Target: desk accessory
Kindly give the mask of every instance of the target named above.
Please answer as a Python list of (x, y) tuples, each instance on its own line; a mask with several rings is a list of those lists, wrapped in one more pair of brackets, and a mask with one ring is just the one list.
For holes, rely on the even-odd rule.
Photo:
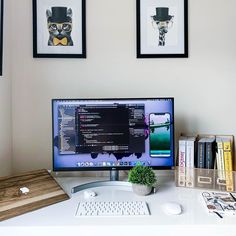
[(182, 213), (182, 208), (180, 204), (176, 202), (166, 202), (168, 203), (164, 203), (162, 206), (162, 208), (165, 214), (166, 213), (168, 215), (178, 215)]
[(222, 215), (236, 215), (236, 203), (235, 199), (232, 195), (231, 193), (225, 192), (213, 192), (207, 191), (202, 193), (202, 196), (204, 200), (206, 206), (209, 213), (214, 213), (218, 215), (218, 216), (222, 218)]
[(53, 178), (48, 172), (47, 170), (37, 170), (35, 171), (28, 172), (21, 174), (12, 176), (2, 177), (0, 179), (0, 221), (4, 220), (47, 206), (65, 200), (69, 199), (69, 197)]
[(147, 203), (144, 201), (86, 201), (78, 203), (78, 207), (76, 212), (76, 216), (80, 217), (103, 216), (111, 217), (112, 216), (119, 217), (126, 216), (124, 217), (131, 216), (131, 217), (138, 216), (149, 216), (150, 212)]
[[(195, 183), (194, 188), (210, 190), (215, 191), (225, 191), (229, 192), (228, 190), (227, 186), (226, 181), (221, 179), (221, 175), (219, 175), (219, 171), (220, 170), (214, 169), (207, 169), (191, 168), (192, 173), (193, 171), (194, 181)], [(234, 190), (230, 192), (235, 192), (236, 188), (236, 177), (236, 171), (223, 171), (225, 170), (221, 171), (222, 172), (224, 176), (230, 176), (230, 179), (233, 180), (232, 185), (233, 183), (233, 188)], [(183, 170), (183, 167), (181, 170), (180, 167), (175, 167), (175, 182), (177, 187), (183, 187), (183, 186), (179, 184), (180, 173), (181, 174)], [(184, 168), (185, 172), (189, 171), (188, 168)]]
[(84, 198), (86, 199), (93, 198), (97, 195), (96, 192), (95, 192), (91, 190), (85, 190), (84, 193)]
[(128, 181), (132, 183), (132, 187), (134, 192), (139, 195), (143, 195), (144, 196), (150, 194), (150, 193), (152, 190), (157, 181), (155, 174), (155, 173), (151, 167), (139, 165), (134, 167), (129, 171), (128, 180)]
[[(178, 168), (177, 166), (178, 172), (176, 176), (178, 181), (176, 182), (177, 186), (187, 187), (191, 187), (209, 189), (213, 189), (223, 191), (231, 192), (235, 191), (234, 174), (233, 170), (236, 170), (235, 164), (236, 162), (234, 152), (234, 135), (197, 135), (191, 136), (184, 134), (182, 134), (179, 140), (179, 145)], [(192, 146), (192, 150), (197, 150), (192, 156), (188, 149), (188, 139), (196, 136), (196, 142), (194, 142)], [(194, 165), (188, 165), (189, 162), (193, 163), (193, 156), (194, 158)], [(184, 157), (184, 161), (182, 161), (182, 157)]]
[(30, 191), (27, 187), (24, 187), (20, 188), (20, 194), (26, 194)]

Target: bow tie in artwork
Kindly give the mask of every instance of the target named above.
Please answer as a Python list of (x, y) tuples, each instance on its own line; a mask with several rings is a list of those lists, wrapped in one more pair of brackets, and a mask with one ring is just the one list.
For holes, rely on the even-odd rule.
[(168, 31), (172, 26), (173, 24), (173, 20), (174, 16), (169, 15), (169, 8), (165, 7), (159, 7), (157, 8), (156, 9), (156, 15), (151, 16), (153, 22), (152, 23), (153, 27), (158, 30), (159, 34), (159, 39), (158, 46), (165, 46), (166, 44), (165, 40), (165, 36)]
[(48, 26), (47, 26), (49, 34), (48, 46), (73, 46), (73, 41), (71, 36), (72, 28), (72, 10), (71, 8), (67, 9), (67, 7), (52, 7), (50, 11), (49, 8), (46, 12)]
[(60, 40), (61, 39), (55, 38), (53, 38), (53, 45), (56, 46), (60, 45), (65, 46), (68, 44), (68, 41), (66, 37), (64, 37), (64, 38)]

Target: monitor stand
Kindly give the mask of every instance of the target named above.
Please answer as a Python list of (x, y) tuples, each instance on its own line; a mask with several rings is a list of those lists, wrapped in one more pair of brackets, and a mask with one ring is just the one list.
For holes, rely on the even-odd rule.
[(126, 181), (119, 181), (119, 171), (117, 170), (111, 170), (110, 173), (110, 180), (104, 181), (97, 181), (84, 184), (73, 187), (71, 191), (72, 194), (85, 189), (97, 187), (106, 186), (116, 186), (127, 187), (131, 189), (132, 184)]

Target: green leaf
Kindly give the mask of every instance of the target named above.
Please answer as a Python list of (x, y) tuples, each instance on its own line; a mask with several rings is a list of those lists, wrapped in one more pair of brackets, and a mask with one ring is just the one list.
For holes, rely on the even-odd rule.
[(153, 186), (157, 181), (155, 173), (151, 167), (138, 165), (134, 167), (129, 171), (128, 180), (128, 181), (132, 183), (145, 185), (148, 186)]

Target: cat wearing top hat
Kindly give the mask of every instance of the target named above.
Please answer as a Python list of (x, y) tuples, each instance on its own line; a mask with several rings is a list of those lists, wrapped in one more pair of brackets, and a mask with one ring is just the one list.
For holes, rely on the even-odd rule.
[(169, 8), (165, 7), (159, 7), (157, 8), (156, 9), (156, 15), (151, 16), (153, 23), (155, 23), (159, 32), (159, 41), (158, 46), (165, 46), (165, 36), (168, 31), (168, 30), (173, 24), (173, 20), (174, 16), (169, 15)]
[(48, 27), (49, 35), (48, 46), (73, 46), (73, 41), (71, 37), (72, 25), (72, 10), (71, 8), (67, 9), (67, 7), (52, 7), (50, 11), (49, 8), (46, 12)]

